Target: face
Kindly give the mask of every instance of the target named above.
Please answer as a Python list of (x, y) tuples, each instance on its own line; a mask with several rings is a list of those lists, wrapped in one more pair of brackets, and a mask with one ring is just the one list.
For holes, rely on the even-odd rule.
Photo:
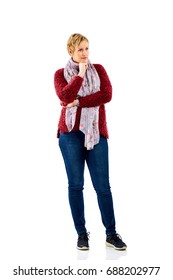
[(79, 44), (81, 45), (76, 46), (75, 50), (72, 52), (71, 50), (70, 54), (74, 62), (81, 63), (86, 63), (88, 62), (89, 50), (89, 43), (87, 41), (83, 41)]

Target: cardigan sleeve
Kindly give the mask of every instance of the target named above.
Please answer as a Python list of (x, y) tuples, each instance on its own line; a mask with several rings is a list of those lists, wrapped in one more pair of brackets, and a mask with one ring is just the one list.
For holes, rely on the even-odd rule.
[(98, 64), (94, 64), (100, 78), (100, 91), (96, 92), (96, 93), (88, 95), (84, 97), (80, 97), (79, 100), (79, 107), (92, 107), (99, 106), (108, 102), (112, 99), (112, 86), (106, 71), (102, 65)]
[(67, 104), (72, 102), (76, 99), (81, 86), (83, 81), (83, 78), (79, 76), (75, 76), (68, 84), (64, 77), (64, 70), (63, 68), (56, 71), (54, 77), (54, 82), (55, 90), (57, 95), (61, 101)]

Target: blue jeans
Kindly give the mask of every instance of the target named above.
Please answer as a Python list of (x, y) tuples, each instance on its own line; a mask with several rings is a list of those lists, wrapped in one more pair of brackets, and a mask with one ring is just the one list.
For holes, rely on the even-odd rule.
[(99, 207), (103, 224), (105, 227), (107, 236), (115, 233), (115, 221), (113, 205), (112, 194), (110, 189), (109, 178), (108, 151), (108, 147), (107, 138), (100, 136), (100, 140), (98, 144), (94, 146), (94, 149), (88, 151), (84, 146), (84, 134), (80, 131), (76, 131), (74, 132), (64, 133), (60, 134), (59, 143), (60, 148), (64, 161), (66, 169), (68, 180), (68, 189), (69, 201), (72, 215), (75, 227), (78, 234), (86, 232), (85, 224), (84, 205), (83, 193), (84, 183), (84, 172), (85, 162), (86, 162), (89, 170), (93, 186), (96, 192)]

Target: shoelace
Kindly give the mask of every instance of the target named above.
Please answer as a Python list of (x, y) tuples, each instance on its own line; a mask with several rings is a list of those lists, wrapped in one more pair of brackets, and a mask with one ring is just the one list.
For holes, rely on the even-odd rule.
[(115, 235), (110, 236), (111, 240), (112, 239), (118, 240), (116, 239), (122, 240), (122, 237), (117, 233), (113, 234)]
[(116, 234), (116, 236), (117, 238), (122, 240), (122, 236), (121, 238), (120, 234)]
[(88, 241), (89, 239), (90, 232), (86, 233), (79, 235), (79, 240), (83, 240)]

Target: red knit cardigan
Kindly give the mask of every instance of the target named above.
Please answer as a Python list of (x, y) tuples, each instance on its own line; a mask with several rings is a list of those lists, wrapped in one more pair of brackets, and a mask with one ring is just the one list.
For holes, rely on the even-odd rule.
[[(108, 138), (108, 132), (106, 120), (106, 115), (105, 108), (104, 104), (110, 101), (112, 97), (112, 87), (108, 76), (103, 66), (99, 64), (94, 64), (100, 79), (100, 90), (96, 93), (79, 98), (79, 104), (76, 115), (76, 121), (74, 127), (72, 131), (76, 131), (79, 130), (80, 117), (81, 113), (81, 108), (86, 107), (92, 107), (99, 106), (99, 129), (100, 135), (104, 136), (104, 137)], [(73, 102), (76, 98), (82, 84), (83, 80), (80, 76), (75, 76), (68, 84), (64, 76), (64, 70), (63, 68), (56, 71), (54, 77), (54, 84), (56, 93), (63, 105)], [(62, 107), (62, 108), (58, 125), (57, 137), (59, 137), (59, 132), (64, 133), (68, 131), (65, 120), (65, 112), (66, 108)]]

